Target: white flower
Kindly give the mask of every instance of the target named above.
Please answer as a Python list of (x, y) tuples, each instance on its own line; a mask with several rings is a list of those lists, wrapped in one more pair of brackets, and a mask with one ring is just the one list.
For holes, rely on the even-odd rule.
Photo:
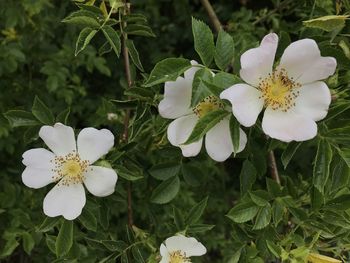
[(165, 244), (161, 244), (160, 249), (160, 253), (162, 258), (160, 263), (187, 263), (191, 262), (189, 257), (196, 256), (200, 256), (206, 254), (206, 249), (202, 243), (198, 242), (195, 238), (191, 237), (186, 237), (182, 235), (173, 236), (165, 240)]
[[(169, 126), (167, 132), (169, 142), (173, 145), (181, 148), (183, 156), (189, 157), (198, 155), (202, 147), (203, 138), (193, 143), (187, 145), (183, 145), (189, 137), (200, 117), (211, 111), (223, 107), (220, 99), (213, 96), (209, 96), (196, 105), (193, 109), (191, 106), (192, 88), (192, 84), (196, 71), (200, 68), (196, 67), (192, 67), (184, 72), (184, 77), (179, 77), (174, 81), (165, 82), (164, 98), (160, 103), (158, 108), (161, 116), (170, 119), (175, 119)], [(205, 145), (208, 155), (213, 159), (217, 161), (225, 161), (233, 152), (233, 147), (229, 125), (229, 118), (225, 118), (208, 131), (205, 137)], [(242, 151), (246, 145), (247, 139), (246, 135), (240, 128), (240, 140), (238, 152)], [(198, 62), (191, 61), (192, 65), (196, 65)]]
[(326, 116), (331, 100), (330, 92), (326, 84), (320, 80), (325, 79), (334, 73), (336, 68), (336, 60), (331, 57), (322, 57), (315, 41), (310, 39), (304, 39), (291, 43), (285, 50), (276, 69), (272, 69), (278, 42), (278, 36), (272, 32), (264, 37), (259, 47), (251, 49), (242, 54), (240, 76), (247, 84), (236, 84), (221, 93), (220, 98), (229, 100), (232, 104), (232, 110), (234, 115), (241, 124), (247, 127), (254, 125), (260, 112), (265, 108), (262, 124), (263, 131), (271, 137), (287, 142), (309, 140), (317, 135), (317, 126), (315, 122), (321, 120)]
[(39, 135), (51, 150), (51, 151), (41, 148), (32, 149), (27, 151), (23, 154), (23, 163), (26, 167), (22, 174), (22, 181), (26, 186), (37, 189), (54, 182), (58, 182), (49, 192), (44, 199), (43, 206), (44, 213), (48, 216), (53, 217), (61, 215), (66, 219), (72, 220), (79, 216), (86, 202), (85, 192), (83, 183), (89, 192), (96, 196), (103, 197), (113, 193), (117, 179), (117, 174), (113, 169), (91, 165), (112, 148), (114, 143), (114, 136), (109, 130), (105, 129), (98, 130), (94, 128), (88, 128), (82, 129), (78, 136), (76, 144), (73, 129), (58, 122), (53, 126), (44, 126), (39, 130)]

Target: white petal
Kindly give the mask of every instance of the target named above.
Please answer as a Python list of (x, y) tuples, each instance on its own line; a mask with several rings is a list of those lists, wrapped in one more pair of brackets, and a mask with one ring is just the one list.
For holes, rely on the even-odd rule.
[(296, 99), (295, 104), (296, 102), (295, 111), (298, 113), (304, 115), (304, 114), (316, 121), (323, 119), (327, 115), (329, 106), (331, 102), (331, 94), (329, 89), (325, 83), (319, 81), (315, 82), (302, 86), (299, 90), (299, 95)]
[(52, 169), (54, 166), (52, 161), (55, 157), (55, 155), (51, 152), (43, 148), (34, 148), (36, 149), (31, 149), (24, 152), (22, 156), (23, 158), (22, 163), (27, 166), (29, 166), (35, 168), (41, 168)]
[(100, 197), (107, 196), (113, 193), (115, 189), (115, 187), (118, 177), (116, 173), (113, 169), (103, 167), (95, 166), (89, 166), (87, 172), (83, 175), (85, 176), (84, 183), (86, 187), (89, 191), (92, 194)]
[(240, 75), (243, 80), (248, 83), (256, 87), (260, 81), (260, 78), (266, 78), (270, 72), (271, 74), (278, 43), (278, 37), (275, 33), (271, 33), (266, 35), (261, 42), (260, 46), (256, 48), (250, 49), (243, 53), (241, 57), (241, 66)]
[[(233, 145), (231, 137), (229, 123), (229, 119), (226, 118), (217, 124), (211, 129), (210, 129), (206, 135), (205, 141), (205, 145), (207, 152), (210, 157), (216, 161), (220, 162), (224, 161), (229, 158), (233, 151)], [(240, 143), (238, 151), (239, 152), (243, 150), (247, 142), (247, 138), (244, 132), (240, 128)]]
[(71, 127), (64, 125), (60, 123), (57, 123), (53, 126), (42, 126), (39, 132), (39, 135), (50, 149), (58, 156), (64, 156), (76, 150), (76, 144), (73, 130)]
[(199, 118), (194, 114), (184, 116), (172, 121), (168, 127), (167, 133), (169, 142), (173, 145), (181, 148), (183, 156), (187, 157), (194, 156), (198, 155), (201, 149), (202, 145), (202, 138), (196, 142), (186, 145), (182, 144), (187, 140), (196, 124)]
[(187, 80), (182, 77), (178, 77), (175, 82), (166, 82), (164, 90), (164, 98), (160, 102), (158, 108), (160, 115), (164, 118), (174, 119), (187, 114), (191, 112), (191, 107), (190, 109), (191, 104), (192, 88), (192, 80)]
[(220, 99), (226, 99), (230, 101), (232, 105), (232, 111), (237, 120), (245, 127), (249, 127), (255, 124), (258, 116), (262, 109), (264, 104), (264, 99), (260, 98), (261, 92), (255, 88), (246, 84), (237, 84), (223, 91), (220, 95)]
[(296, 141), (303, 141), (308, 140), (314, 138), (317, 134), (317, 125), (310, 117), (303, 115), (297, 113), (292, 110), (286, 112), (274, 110), (267, 108), (264, 114), (262, 125), (263, 131), (272, 138), (280, 140), (285, 142)]
[(78, 151), (80, 158), (84, 160), (88, 160), (91, 164), (98, 160), (99, 158), (108, 153), (111, 148), (113, 147), (114, 143), (114, 136), (109, 130), (105, 129), (100, 130), (93, 128), (85, 128), (80, 131), (77, 139)]
[(198, 65), (198, 62), (194, 60), (191, 60), (191, 64), (195, 66), (193, 67), (192, 67), (184, 72), (184, 78), (192, 83), (192, 82), (194, 78), (195, 73), (201, 68), (195, 65)]
[(50, 217), (55, 217), (61, 215), (68, 220), (72, 220), (78, 217), (81, 213), (86, 201), (85, 193), (84, 188), (82, 184), (76, 184), (64, 185), (59, 183), (52, 189), (51, 189), (44, 199), (43, 208), (46, 215)]
[(196, 256), (200, 256), (205, 254), (206, 253), (206, 249), (203, 245), (202, 243), (198, 242), (195, 238), (182, 236), (183, 235), (178, 235), (180, 236), (174, 236), (167, 239), (166, 238), (165, 244), (169, 252), (173, 252), (179, 250), (184, 253), (185, 253), (186, 257)]
[(168, 255), (168, 251), (165, 245), (163, 244), (161, 244), (160, 249), (160, 254), (163, 258), (164, 257), (167, 255)]
[(37, 189), (45, 186), (55, 181), (54, 180), (53, 177), (56, 175), (50, 169), (44, 168), (40, 168), (28, 166), (29, 167), (26, 167), (22, 174), (22, 180), (25, 185), (31, 188)]
[(289, 77), (293, 77), (296, 81), (302, 84), (313, 82), (318, 80), (322, 80), (334, 74), (336, 67), (336, 60), (332, 57), (321, 57), (320, 51), (315, 41), (311, 39), (304, 39), (291, 43), (285, 50), (281, 58), (279, 68), (283, 68), (286, 70)]

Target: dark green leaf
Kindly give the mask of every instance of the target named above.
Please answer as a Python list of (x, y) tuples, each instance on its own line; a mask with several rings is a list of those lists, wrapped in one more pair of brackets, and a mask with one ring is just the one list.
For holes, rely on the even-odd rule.
[(32, 126), (38, 125), (40, 124), (36, 118), (34, 117), (32, 113), (26, 111), (20, 110), (11, 110), (4, 113), (4, 115), (9, 122), (12, 127)]
[(85, 208), (82, 212), (82, 213), (78, 218), (79, 220), (85, 228), (92, 231), (96, 231), (97, 227), (97, 220), (95, 216), (90, 210), (86, 209)]
[(204, 65), (209, 66), (210, 65), (214, 57), (215, 48), (213, 35), (210, 29), (206, 24), (201, 21), (194, 18), (192, 18), (192, 29), (194, 40), (194, 46), (196, 51), (200, 57)]
[(197, 141), (203, 137), (209, 130), (228, 115), (228, 111), (221, 109), (217, 109), (219, 110), (212, 111), (208, 113), (204, 116), (200, 118), (199, 119), (196, 124), (192, 132), (187, 140), (184, 144), (189, 144)]
[(185, 220), (186, 224), (189, 225), (196, 223), (199, 220), (203, 213), (207, 205), (208, 197), (207, 197), (200, 201), (199, 203), (192, 207), (187, 216)]
[(58, 217), (46, 217), (42, 223), (38, 228), (37, 231), (42, 232), (46, 232), (50, 230), (57, 225), (60, 220), (60, 218)]
[(233, 59), (234, 53), (234, 44), (232, 36), (221, 29), (218, 34), (218, 36), (216, 44), (215, 53), (214, 57), (216, 65), (222, 70), (225, 71), (225, 69), (229, 66)]
[(321, 192), (319, 193), (323, 193), (325, 184), (326, 184), (329, 176), (330, 165), (332, 158), (332, 150), (330, 145), (328, 141), (322, 140), (320, 140), (318, 144), (317, 155), (316, 154), (315, 161), (313, 171), (313, 185)]
[(55, 120), (53, 115), (50, 109), (36, 96), (33, 103), (32, 109), (32, 113), (38, 120), (44, 124), (51, 125), (53, 125)]
[(97, 32), (97, 30), (87, 27), (83, 29), (82, 29), (80, 33), (76, 42), (75, 55), (76, 56), (82, 51), (83, 51), (90, 42)]
[(255, 223), (253, 229), (256, 230), (262, 229), (266, 227), (270, 223), (271, 219), (271, 208), (270, 204), (268, 204), (265, 206), (260, 208), (258, 213), (256, 217)]
[(134, 35), (136, 35), (148, 37), (155, 37), (155, 35), (150, 27), (146, 25), (138, 24), (129, 24), (124, 30), (127, 34)]
[(119, 57), (121, 50), (121, 44), (120, 37), (117, 31), (116, 31), (110, 26), (106, 25), (102, 27), (102, 31), (106, 38), (109, 43), (113, 49), (116, 55)]
[(166, 180), (172, 177), (177, 175), (179, 173), (181, 166), (178, 162), (169, 162), (167, 163), (163, 163), (155, 165), (149, 170), (149, 173), (155, 178), (161, 180)]
[(62, 22), (70, 24), (73, 24), (87, 27), (98, 28), (100, 25), (97, 19), (97, 15), (92, 12), (85, 10), (80, 10), (70, 14), (69, 16), (62, 20)]
[(252, 163), (248, 160), (245, 160), (242, 167), (240, 175), (240, 189), (241, 195), (242, 195), (252, 189), (252, 185), (253, 185), (256, 179), (256, 176), (257, 172), (255, 168)]
[(70, 107), (67, 108), (58, 114), (56, 118), (56, 122), (58, 122), (62, 123), (66, 125), (67, 124), (70, 113)]
[(168, 81), (175, 81), (177, 77), (184, 73), (185, 71), (191, 67), (191, 64), (189, 60), (181, 58), (167, 58), (157, 63), (153, 70), (151, 72), (149, 77), (144, 85), (146, 87), (150, 87)]
[(129, 39), (126, 40), (126, 45), (128, 49), (128, 51), (130, 55), (133, 62), (138, 69), (143, 72), (144, 70), (141, 62), (139, 56), (139, 54), (135, 46), (133, 41)]
[(240, 203), (236, 205), (231, 209), (227, 215), (230, 219), (237, 223), (243, 223), (248, 221), (254, 218), (258, 212), (259, 208), (254, 202), (250, 201), (242, 203)]
[(169, 202), (173, 199), (174, 199), (178, 192), (179, 192), (180, 186), (180, 181), (178, 177), (179, 176), (176, 176), (164, 181), (159, 185), (154, 190), (151, 197), (151, 202), (159, 204), (164, 204)]
[(240, 127), (239, 123), (236, 118), (232, 115), (230, 117), (230, 122), (229, 122), (231, 138), (233, 146), (234, 152), (235, 155), (238, 152), (240, 144)]
[(285, 170), (287, 166), (300, 146), (301, 144), (301, 142), (290, 142), (287, 147), (283, 152), (281, 158), (282, 163), (284, 167)]

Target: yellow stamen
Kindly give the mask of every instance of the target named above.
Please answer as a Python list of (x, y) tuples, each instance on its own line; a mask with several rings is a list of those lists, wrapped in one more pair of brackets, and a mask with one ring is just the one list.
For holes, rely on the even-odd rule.
[(89, 163), (87, 160), (82, 160), (78, 154), (74, 150), (73, 153), (70, 153), (63, 157), (61, 156), (56, 156), (54, 160), (55, 168), (51, 170), (56, 174), (52, 178), (56, 181), (63, 179), (59, 183), (63, 185), (67, 185), (81, 183), (84, 179), (84, 174), (87, 170)]
[(189, 258), (186, 257), (186, 255), (181, 253), (181, 251), (177, 250), (179, 251), (177, 251), (170, 253), (170, 259), (169, 263), (189, 263), (191, 262)]
[(214, 96), (209, 96), (205, 98), (200, 102), (193, 108), (193, 112), (200, 118), (204, 116), (208, 113), (210, 112), (224, 107), (224, 106), (220, 100), (220, 99)]
[(289, 78), (286, 71), (284, 69), (280, 69), (274, 71), (270, 74), (264, 79), (259, 82), (258, 88), (263, 94), (259, 97), (264, 99), (265, 107), (269, 107), (274, 110), (281, 110), (287, 112), (291, 108), (295, 106), (295, 100), (298, 96), (300, 91), (296, 90), (302, 86), (293, 80), (293, 78)]

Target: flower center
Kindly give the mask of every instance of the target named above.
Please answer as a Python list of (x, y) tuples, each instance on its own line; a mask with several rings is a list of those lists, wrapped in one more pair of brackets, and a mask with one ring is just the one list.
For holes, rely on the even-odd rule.
[(200, 102), (193, 108), (193, 112), (200, 118), (211, 112), (224, 107), (223, 103), (220, 100), (220, 99), (215, 96), (209, 96), (205, 98)]
[(189, 263), (191, 262), (189, 258), (188, 258), (184, 255), (179, 250), (171, 253), (170, 254), (170, 259), (169, 263)]
[(84, 178), (84, 174), (87, 170), (89, 163), (87, 160), (82, 160), (79, 155), (75, 151), (72, 153), (70, 153), (63, 157), (61, 156), (56, 156), (54, 160), (55, 168), (51, 170), (56, 174), (52, 177), (56, 181), (63, 179), (58, 183), (63, 183), (61, 184), (66, 185), (81, 183)]
[(302, 86), (293, 80), (293, 78), (289, 78), (286, 71), (283, 69), (278, 69), (280, 70), (275, 70), (264, 79), (259, 82), (258, 88), (262, 93), (260, 97), (264, 99), (265, 107), (269, 107), (275, 110), (281, 110), (287, 112), (291, 108), (295, 106), (295, 100), (298, 96), (300, 91), (296, 90)]

